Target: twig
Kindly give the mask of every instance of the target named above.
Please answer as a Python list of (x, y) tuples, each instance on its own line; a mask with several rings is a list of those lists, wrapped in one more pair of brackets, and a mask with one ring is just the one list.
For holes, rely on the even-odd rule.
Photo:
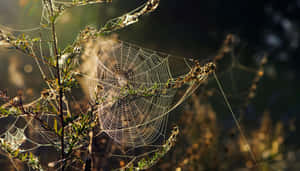
[(93, 133), (93, 129), (91, 132), (90, 130), (89, 136), (90, 140), (88, 148), (88, 156), (86, 160), (85, 167), (85, 171), (91, 171), (93, 167), (93, 160), (92, 155), (93, 147), (92, 149), (93, 145), (93, 136), (94, 138)]

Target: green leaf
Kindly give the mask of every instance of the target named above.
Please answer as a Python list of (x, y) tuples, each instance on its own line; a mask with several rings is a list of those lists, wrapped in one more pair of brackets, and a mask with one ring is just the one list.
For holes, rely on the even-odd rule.
[(61, 136), (62, 132), (62, 128), (60, 128), (58, 132), (58, 135)]
[(27, 159), (28, 153), (26, 153), (22, 156), (21, 160), (24, 161)]
[(55, 133), (58, 133), (57, 128), (57, 120), (55, 118), (54, 123), (54, 127)]
[(33, 155), (30, 151), (30, 156), (28, 157), (32, 160), (33, 159)]
[(37, 42), (41, 40), (39, 37), (34, 38), (32, 40), (33, 42)]
[(19, 153), (19, 149), (17, 149), (14, 153), (14, 157), (17, 157)]

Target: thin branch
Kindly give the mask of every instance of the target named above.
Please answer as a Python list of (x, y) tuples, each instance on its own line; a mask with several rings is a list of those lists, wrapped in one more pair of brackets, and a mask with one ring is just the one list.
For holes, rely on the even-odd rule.
[[(56, 57), (56, 63), (57, 77), (59, 93), (59, 114), (62, 128), (61, 139), (61, 160), (64, 160), (65, 158), (64, 145), (64, 126), (63, 107), (63, 92), (61, 78), (60, 74), (59, 59), (58, 49), (57, 45), (57, 41), (55, 25), (54, 11), (53, 8), (52, 0), (48, 0), (50, 9), (50, 18), (52, 34), (53, 45), (54, 49), (53, 50)], [(62, 164), (61, 170), (64, 171), (65, 164), (65, 160)]]

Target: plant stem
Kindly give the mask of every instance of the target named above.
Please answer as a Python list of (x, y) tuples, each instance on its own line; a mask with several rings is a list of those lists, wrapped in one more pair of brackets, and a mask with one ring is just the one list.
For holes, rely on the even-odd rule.
[(86, 161), (84, 170), (87, 171), (91, 171), (93, 168), (93, 145), (94, 131), (92, 128), (92, 132), (91, 130), (89, 134), (90, 140), (90, 142), (88, 148), (88, 157)]
[(52, 33), (53, 45), (54, 49), (53, 50), (56, 57), (56, 64), (57, 76), (59, 92), (59, 113), (61, 124), (62, 129), (61, 136), (61, 157), (62, 165), (61, 170), (64, 171), (65, 163), (64, 158), (65, 160), (64, 145), (64, 126), (63, 107), (62, 101), (63, 95), (63, 93), (61, 80), (59, 62), (59, 57), (57, 45), (57, 40), (55, 26), (55, 21), (53, 13), (53, 9), (52, 0), (48, 0), (50, 8), (50, 13), (51, 17), (50, 22), (51, 20), (51, 27)]

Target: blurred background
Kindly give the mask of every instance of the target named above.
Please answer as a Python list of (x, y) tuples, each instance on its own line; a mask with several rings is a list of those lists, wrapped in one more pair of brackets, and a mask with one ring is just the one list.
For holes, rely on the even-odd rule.
[[(207, 0), (195, 1), (161, 0), (160, 6), (155, 12), (133, 25), (116, 33), (120, 39), (140, 46), (173, 54), (178, 56), (187, 57), (203, 60), (216, 56), (228, 34), (236, 35), (237, 44), (233, 54), (224, 56), (225, 67), (218, 70), (221, 81), (234, 109), (239, 117), (243, 128), (256, 155), (260, 165), (256, 168), (246, 150), (228, 110), (213, 79), (206, 85), (202, 87), (177, 110), (170, 114), (170, 124), (178, 124), (181, 131), (176, 145), (172, 151), (167, 154), (152, 170), (240, 170), (257, 168), (266, 170), (300, 170), (300, 151), (298, 129), (300, 105), (300, 60), (299, 56), (300, 26), (300, 0), (281, 1), (269, 0), (264, 1), (258, 0)], [(59, 21), (58, 28), (59, 46), (62, 48), (73, 41), (77, 34), (87, 25), (93, 25), (99, 28), (109, 19), (117, 17), (136, 8), (146, 2), (141, 0), (114, 0), (110, 3), (70, 9)], [(38, 69), (33, 59), (16, 52), (0, 49), (0, 90), (8, 90), (9, 96), (14, 96), (20, 88), (28, 101), (39, 96), (40, 91), (45, 87)], [(37, 0), (5, 0), (0, 2), (0, 24), (3, 29), (7, 27), (25, 31), (39, 26), (41, 15), (41, 2)], [(253, 98), (247, 98), (256, 75), (260, 61), (264, 54), (268, 54), (268, 61), (263, 67), (265, 75), (257, 82)], [(237, 63), (251, 70), (245, 70), (235, 67)]]

